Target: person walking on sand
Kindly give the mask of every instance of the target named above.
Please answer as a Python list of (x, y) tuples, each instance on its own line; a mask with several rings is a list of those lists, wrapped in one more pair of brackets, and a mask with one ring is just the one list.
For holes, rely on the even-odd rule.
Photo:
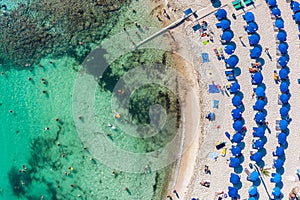
[(265, 48), (265, 53), (269, 54), (269, 48)]
[(173, 200), (173, 198), (169, 195), (167, 195), (167, 198), (169, 198), (169, 200)]
[(179, 195), (176, 190), (173, 190), (173, 194), (174, 192), (176, 196), (178, 199), (180, 198)]

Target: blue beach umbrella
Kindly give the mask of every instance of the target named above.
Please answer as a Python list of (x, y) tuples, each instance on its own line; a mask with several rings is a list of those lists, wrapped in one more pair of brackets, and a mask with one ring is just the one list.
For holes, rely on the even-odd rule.
[(276, 147), (276, 151), (275, 151), (277, 156), (279, 156), (279, 157), (284, 155), (284, 149), (281, 147)]
[(238, 184), (239, 182), (240, 184), (240, 178), (237, 174), (231, 173), (230, 176), (230, 183), (232, 183), (234, 185)]
[(275, 197), (279, 197), (281, 194), (281, 190), (279, 189), (281, 188), (275, 187), (272, 192), (272, 193)]
[(265, 114), (261, 112), (257, 112), (255, 115), (255, 121), (258, 123), (263, 123), (261, 122), (265, 121)]
[(278, 143), (282, 145), (285, 145), (287, 141), (286, 142), (287, 137), (285, 133), (280, 133), (278, 136)]
[(254, 135), (258, 137), (263, 137), (265, 133), (265, 129), (262, 127), (258, 127)]
[(263, 148), (265, 143), (264, 142), (263, 140), (259, 139), (257, 140), (255, 140), (252, 147), (255, 149), (262, 149)]
[(294, 13), (298, 13), (296, 12), (300, 11), (300, 4), (297, 2), (293, 1), (290, 5), (292, 10), (293, 10)]
[(253, 107), (254, 110), (262, 111), (264, 109), (265, 103), (263, 100), (258, 99)]
[(297, 24), (298, 23), (300, 22), (300, 13), (299, 12), (297, 13), (293, 16), (293, 18)]
[(289, 100), (290, 97), (286, 94), (281, 94), (283, 95), (279, 95), (281, 96), (279, 97), (281, 102), (284, 104), (287, 104)]
[(249, 44), (252, 45), (257, 45), (258, 44), (260, 40), (260, 36), (257, 34), (252, 34), (252, 35), (248, 37), (249, 41)]
[(286, 117), (288, 115), (289, 109), (286, 107), (281, 107), (280, 110), (280, 114), (282, 117)]
[(234, 157), (231, 157), (230, 160), (229, 166), (235, 168), (239, 166), (240, 166), (240, 162), (238, 158)]
[(252, 171), (254, 172), (251, 172), (249, 177), (250, 179), (250, 181), (254, 182), (258, 180), (259, 178), (259, 173), (256, 171)]
[(237, 65), (238, 61), (239, 61), (237, 56), (236, 55), (232, 55), (227, 59), (225, 60), (225, 64), (226, 63), (231, 67), (235, 67)]
[(279, 77), (282, 79), (286, 79), (287, 78), (289, 73), (287, 69), (283, 68), (279, 71)]
[(282, 176), (280, 174), (276, 173), (273, 178), (273, 182), (278, 183), (280, 183), (282, 179)]
[(233, 127), (235, 131), (239, 131), (243, 128), (243, 124), (242, 121), (238, 120), (233, 123)]
[(246, 31), (249, 33), (255, 33), (258, 29), (258, 25), (254, 22), (250, 22), (247, 26)]
[(255, 18), (253, 13), (251, 12), (247, 12), (243, 15), (243, 19), (247, 22), (246, 23), (254, 22)]
[(255, 93), (257, 97), (264, 97), (265, 95), (265, 89), (262, 87), (258, 87), (255, 89)]
[(238, 196), (238, 189), (234, 187), (229, 186), (228, 189), (228, 193), (229, 197), (234, 198)]
[(220, 23), (220, 25), (223, 31), (230, 28), (230, 24), (231, 25), (229, 20), (225, 19), (223, 19)]
[(227, 17), (227, 13), (226, 10), (222, 9), (218, 9), (216, 13), (215, 14), (215, 15), (219, 21), (220, 20), (225, 19)]
[(277, 39), (281, 42), (282, 42), (286, 41), (287, 37), (287, 35), (285, 31), (281, 30), (282, 31), (279, 31), (277, 35)]
[(237, 133), (235, 134), (234, 134), (231, 141), (235, 143), (240, 143), (243, 139), (243, 138), (242, 134), (238, 133)]
[(285, 120), (280, 120), (279, 125), (280, 129), (282, 130), (286, 130), (288, 126), (288, 122)]
[(278, 59), (278, 61), (279, 65), (283, 67), (287, 66), (288, 61), (286, 57), (282, 56)]
[(263, 79), (263, 77), (261, 73), (260, 72), (256, 72), (253, 77), (253, 81), (257, 84), (258, 84), (262, 83)]
[(261, 56), (262, 52), (262, 50), (260, 48), (256, 47), (254, 47), (254, 48), (250, 50), (250, 57), (253, 58), (259, 58)]
[(250, 156), (250, 160), (257, 162), (258, 162), (262, 161), (262, 157), (263, 157), (261, 153), (259, 152), (258, 152), (254, 153), (254, 154)]
[(242, 103), (242, 100), (240, 96), (235, 95), (232, 99), (232, 103), (235, 107), (239, 107)]
[(242, 113), (240, 109), (236, 108), (237, 109), (233, 109), (231, 113), (233, 118), (234, 119), (238, 119), (242, 117)]
[(287, 53), (288, 47), (289, 46), (285, 43), (280, 43), (278, 47), (278, 50), (282, 53), (280, 54), (284, 54)]
[(287, 92), (289, 87), (288, 83), (284, 82), (281, 82), (280, 86), (280, 90), (282, 93), (286, 93)]
[(284, 161), (283, 160), (278, 158), (278, 160), (277, 158), (274, 162), (274, 167), (277, 169), (279, 169), (283, 167)]
[(224, 31), (221, 37), (221, 39), (227, 41), (227, 42), (231, 40), (233, 37), (233, 33), (229, 31), (225, 31), (225, 33)]
[(279, 29), (285, 28), (284, 27), (284, 22), (281, 18), (277, 18), (279, 19), (276, 19), (275, 24), (275, 26)]
[(248, 191), (249, 195), (254, 196), (256, 195), (258, 191), (257, 192), (257, 187), (255, 186), (251, 186)]
[(277, 7), (272, 8), (272, 11), (271, 11), (273, 15), (277, 17), (281, 16), (281, 12), (279, 8)]
[(235, 48), (233, 45), (228, 45), (226, 46), (225, 46), (224, 50), (227, 54), (231, 55), (233, 52), (234, 54)]
[(277, 3), (276, 0), (268, 0), (268, 4), (271, 8), (272, 7), (276, 6)]
[(233, 93), (237, 93), (240, 89), (240, 86), (238, 82), (233, 82), (235, 83), (232, 83), (230, 87), (230, 91)]
[(239, 156), (241, 153), (242, 149), (238, 146), (232, 146), (231, 151), (234, 156)]

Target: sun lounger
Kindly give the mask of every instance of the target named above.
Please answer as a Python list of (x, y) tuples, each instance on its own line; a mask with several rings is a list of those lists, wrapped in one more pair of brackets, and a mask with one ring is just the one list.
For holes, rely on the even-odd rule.
[(223, 50), (220, 46), (218, 49), (218, 50), (220, 54), (221, 59), (224, 59), (224, 55)]
[(250, 176), (250, 170), (249, 172), (248, 168), (244, 168), (244, 172), (245, 172), (247, 176), (247, 180), (249, 180)]
[(236, 0), (232, 2), (233, 7), (234, 6), (242, 3), (241, 0)]
[(234, 75), (229, 75), (231, 76), (227, 76), (227, 80), (230, 81), (235, 81), (236, 79)]
[(218, 60), (221, 60), (220, 54), (219, 53), (217, 49), (218, 48), (215, 48), (213, 49), (216, 56), (217, 56)]
[(228, 70), (226, 71), (225, 72), (226, 77), (227, 76), (232, 75), (234, 75), (234, 70)]
[(252, 0), (245, 0), (244, 3), (246, 6), (253, 4), (255, 2)]
[(278, 93), (278, 105), (282, 105), (282, 103), (280, 99), (280, 95)]

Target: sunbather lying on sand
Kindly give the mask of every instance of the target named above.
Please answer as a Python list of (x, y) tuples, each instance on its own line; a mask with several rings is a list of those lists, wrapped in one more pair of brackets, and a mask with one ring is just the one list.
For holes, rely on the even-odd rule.
[(203, 180), (199, 183), (203, 186), (209, 188), (210, 186), (210, 181), (207, 180), (203, 181)]

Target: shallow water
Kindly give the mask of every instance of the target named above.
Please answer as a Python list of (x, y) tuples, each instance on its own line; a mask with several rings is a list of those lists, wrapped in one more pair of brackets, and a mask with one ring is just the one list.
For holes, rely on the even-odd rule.
[[(47, 199), (74, 199), (79, 196), (83, 199), (160, 199), (168, 173), (168, 168), (164, 168), (157, 171), (152, 171), (148, 169), (143, 173), (134, 173), (124, 172), (107, 165), (91, 153), (92, 148), (83, 144), (82, 137), (79, 137), (74, 121), (85, 121), (74, 114), (74, 89), (75, 81), (82, 67), (80, 62), (69, 56), (60, 56), (58, 60), (50, 56), (42, 58), (40, 63), (43, 67), (38, 64), (32, 66), (32, 70), (16, 70), (14, 66), (3, 65), (0, 70), (6, 73), (0, 77), (0, 117), (1, 121), (0, 132), (1, 159), (0, 166), (0, 199), (39, 199), (43, 196)], [(104, 137), (115, 145), (126, 150), (139, 153), (156, 150), (168, 143), (163, 134), (154, 140), (145, 141), (125, 134), (118, 126), (118, 122), (114, 117), (113, 111), (110, 107), (111, 101), (111, 92), (97, 86), (95, 93), (95, 105), (94, 110), (97, 121), (102, 128), (102, 132), (96, 133)], [(158, 61), (161, 62), (163, 52), (146, 51), (143, 59), (143, 63)], [(131, 8), (143, 11), (146, 7), (139, 7), (136, 2)], [(120, 18), (121, 24), (128, 20), (129, 14), (125, 13), (126, 17)], [(108, 122), (116, 126), (114, 130), (107, 126)], [(9, 5), (11, 10), (16, 1)], [(122, 69), (116, 73), (125, 73)], [(121, 29), (123, 25), (115, 25)], [(132, 62), (126, 59), (122, 62)], [(90, 46), (97, 46), (96, 42)], [(111, 172), (115, 170), (115, 176)], [(117, 29), (113, 29), (113, 34)], [(10, 2), (2, 1), (8, 4)]]

